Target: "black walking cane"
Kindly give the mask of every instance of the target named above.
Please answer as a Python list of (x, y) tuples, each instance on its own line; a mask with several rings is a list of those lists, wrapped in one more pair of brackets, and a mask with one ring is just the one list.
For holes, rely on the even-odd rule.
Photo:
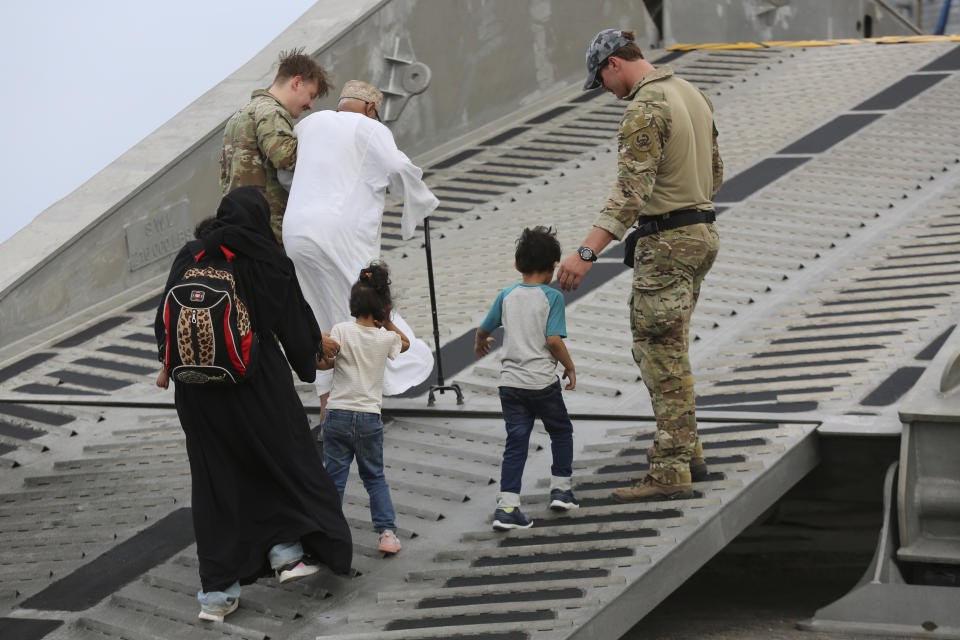
[(434, 282), (431, 247), (430, 242), (429, 217), (425, 217), (423, 222), (425, 237), (425, 245), (429, 290), (433, 324), (437, 370), (437, 384), (430, 386), (428, 397), (428, 407), (435, 406), (435, 390), (443, 394), (447, 389), (456, 392), (458, 405), (464, 405), (464, 399), (460, 387), (455, 383), (445, 386), (442, 364), (439, 328)]

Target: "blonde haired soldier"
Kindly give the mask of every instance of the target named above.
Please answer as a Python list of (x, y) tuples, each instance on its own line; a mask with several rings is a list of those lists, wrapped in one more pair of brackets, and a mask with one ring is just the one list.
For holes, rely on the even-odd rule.
[(277, 181), (277, 169), (293, 169), (297, 156), (297, 141), (293, 129), (294, 122), (304, 111), (312, 109), (316, 99), (327, 95), (331, 84), (326, 72), (313, 58), (298, 49), (280, 53), (279, 68), (273, 83), (269, 89), (254, 91), (249, 102), (228, 120), (225, 129), (220, 160), (221, 191), (225, 194), (241, 186), (253, 186), (258, 188), (269, 202), (271, 225), (278, 242), (282, 241), (281, 237), (282, 221), (288, 197), (287, 190)]
[(557, 276), (563, 290), (576, 288), (598, 255), (614, 238), (622, 239), (631, 226), (637, 225), (633, 283), (630, 300), (633, 355), (650, 394), (657, 423), (648, 474), (630, 487), (616, 489), (612, 497), (620, 501), (678, 499), (692, 496), (692, 475), (701, 479), (707, 472), (697, 434), (693, 380), (688, 352), (690, 320), (702, 282), (717, 255), (718, 243), (713, 199), (722, 182), (722, 163), (718, 150), (711, 103), (703, 93), (665, 67), (656, 68), (644, 59), (632, 32), (610, 29), (599, 32), (587, 50), (588, 77), (583, 90), (601, 87), (628, 102), (618, 133), (618, 176), (614, 191), (578, 250), (563, 260)]

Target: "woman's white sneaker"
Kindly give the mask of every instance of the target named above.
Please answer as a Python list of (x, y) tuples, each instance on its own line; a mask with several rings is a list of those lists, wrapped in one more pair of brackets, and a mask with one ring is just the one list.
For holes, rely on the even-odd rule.
[(239, 602), (239, 598), (234, 598), (232, 602), (228, 604), (227, 608), (215, 610), (201, 608), (198, 618), (202, 620), (217, 622), (222, 622), (225, 616), (231, 613), (237, 609)]
[(277, 570), (277, 576), (280, 584), (283, 584), (301, 579), (317, 573), (320, 569), (315, 565), (308, 565), (301, 560), (297, 560), (286, 565)]

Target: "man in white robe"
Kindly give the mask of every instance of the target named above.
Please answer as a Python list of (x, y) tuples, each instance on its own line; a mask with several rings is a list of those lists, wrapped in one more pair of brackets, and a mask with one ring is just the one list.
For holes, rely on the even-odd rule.
[[(349, 293), (361, 270), (380, 255), (381, 228), (386, 189), (404, 199), (400, 233), (405, 240), (413, 237), (418, 224), (438, 206), (439, 202), (422, 180), (422, 172), (397, 148), (391, 131), (378, 120), (383, 93), (366, 83), (352, 80), (344, 85), (337, 110), (316, 112), (301, 120), (294, 128), (298, 141), (298, 154), (282, 229), (284, 249), (294, 263), (305, 298), (312, 308), (321, 329), (328, 331), (337, 323), (350, 320)], [(384, 377), (384, 395), (396, 395), (426, 380), (433, 368), (433, 356), (428, 346), (415, 337), (409, 326), (394, 311), (392, 321), (410, 340), (410, 348), (387, 365)], [(324, 408), (332, 383), (332, 371), (318, 371), (316, 385)], [(288, 172), (281, 180), (291, 180)]]

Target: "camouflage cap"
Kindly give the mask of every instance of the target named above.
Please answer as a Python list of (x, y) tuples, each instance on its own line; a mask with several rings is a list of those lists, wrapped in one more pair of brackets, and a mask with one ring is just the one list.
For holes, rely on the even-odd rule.
[(350, 80), (344, 85), (340, 95), (339, 100), (347, 98), (356, 99), (368, 103), (373, 103), (378, 113), (380, 112), (383, 99), (383, 93), (375, 87), (365, 82), (357, 80)]
[(601, 86), (599, 71), (600, 67), (609, 56), (630, 42), (619, 29), (607, 29), (599, 32), (592, 41), (586, 52), (587, 76), (583, 89), (588, 90), (597, 88)]

